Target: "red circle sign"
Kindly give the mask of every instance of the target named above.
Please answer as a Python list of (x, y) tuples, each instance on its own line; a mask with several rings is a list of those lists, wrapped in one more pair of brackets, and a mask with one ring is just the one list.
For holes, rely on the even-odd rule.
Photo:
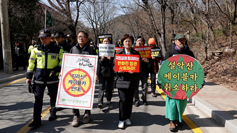
[(80, 69), (73, 69), (66, 73), (66, 74), (63, 79), (63, 85), (65, 92), (71, 96), (75, 97), (79, 97), (84, 95), (90, 90), (92, 82), (90, 75), (84, 70)]

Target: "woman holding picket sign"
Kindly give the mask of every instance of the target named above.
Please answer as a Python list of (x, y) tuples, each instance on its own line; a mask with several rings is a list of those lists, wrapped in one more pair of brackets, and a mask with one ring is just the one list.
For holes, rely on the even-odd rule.
[[(133, 98), (135, 90), (138, 86), (139, 82), (139, 72), (137, 73), (133, 72), (130, 70), (127, 72), (123, 72), (123, 70), (119, 70), (116, 74), (117, 78), (116, 83), (116, 88), (118, 88), (118, 92), (120, 100), (119, 101), (119, 119), (118, 128), (124, 128), (124, 123), (127, 125), (131, 125), (130, 117), (131, 117), (133, 101)], [(121, 39), (122, 44), (123, 42), (124, 48), (117, 52), (116, 55), (118, 54), (122, 54), (126, 56), (133, 55), (140, 55), (137, 57), (141, 59), (140, 54), (132, 48), (132, 45), (134, 41), (133, 35), (125, 34)]]
[[(111, 102), (112, 94), (114, 79), (113, 63), (114, 57), (106, 56), (108, 57), (102, 56), (100, 56), (98, 62), (98, 69), (97, 73), (99, 78), (99, 89), (98, 104), (98, 108), (103, 109), (103, 99), (105, 91), (105, 84), (107, 81), (107, 103), (105, 104), (109, 105)], [(104, 37), (102, 42), (104, 43), (102, 44), (111, 44), (111, 42), (108, 37)]]

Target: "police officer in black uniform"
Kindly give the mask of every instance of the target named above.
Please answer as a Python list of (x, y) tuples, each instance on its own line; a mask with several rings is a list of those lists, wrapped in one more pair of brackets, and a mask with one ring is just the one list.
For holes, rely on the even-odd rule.
[[(27, 69), (26, 77), (27, 79), (25, 84), (29, 84), (32, 80), (32, 79), (34, 68), (36, 68), (34, 76), (35, 88), (34, 92), (35, 98), (34, 109), (33, 118), (34, 116), (34, 120), (30, 125), (29, 123), (29, 127), (37, 128), (37, 127), (41, 126), (41, 116), (43, 100), (44, 91), (46, 86), (47, 86), (49, 92), (51, 109), (50, 110), (50, 115), (48, 120), (51, 121), (56, 119), (57, 118), (56, 114), (56, 110), (55, 106), (58, 88), (58, 76), (61, 69), (63, 50), (56, 44), (51, 42), (51, 34), (49, 30), (45, 29), (44, 29), (39, 32), (39, 37), (42, 43), (33, 49), (29, 59), (29, 65)], [(36, 64), (34, 63), (37, 62)]]
[(59, 31), (55, 33), (54, 36), (55, 39), (57, 44), (63, 48), (64, 52), (65, 53), (69, 53), (71, 48), (71, 45), (68, 44), (65, 39), (64, 34), (63, 32)]

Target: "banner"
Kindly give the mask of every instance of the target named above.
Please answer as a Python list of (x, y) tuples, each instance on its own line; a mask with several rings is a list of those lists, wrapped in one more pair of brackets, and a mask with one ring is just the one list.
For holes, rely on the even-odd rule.
[(141, 58), (151, 58), (151, 46), (135, 46), (134, 49), (135, 50), (139, 52), (141, 56)]
[(115, 49), (116, 53), (125, 47), (115, 47)]
[(100, 56), (105, 56), (108, 57), (106, 56), (114, 57), (115, 51), (115, 44), (99, 44), (99, 56), (102, 57)]
[(46, 11), (46, 25), (50, 26), (51, 28), (53, 26), (52, 19), (51, 15), (47, 9)]
[(120, 70), (124, 71), (122, 72), (127, 72), (131, 70), (132, 72), (136, 72), (139, 73), (140, 71), (140, 55), (135, 55), (119, 54), (115, 54), (115, 70), (113, 71), (118, 72)]
[(93, 107), (93, 103), (95, 84), (97, 61), (98, 57), (95, 55), (89, 55), (69, 54), (65, 54), (64, 52), (63, 57), (61, 73), (61, 78), (59, 84), (57, 99), (56, 103), (56, 107), (71, 108), (84, 109), (91, 110)]
[(197, 60), (187, 55), (176, 55), (167, 59), (161, 66), (158, 75), (158, 82), (159, 87), (163, 90), (165, 94), (171, 98), (175, 99), (179, 99), (181, 100), (189, 98), (197, 94), (202, 88), (204, 84), (204, 73), (202, 67)]
[(160, 59), (161, 55), (160, 49), (156, 48), (157, 49), (151, 49), (151, 56), (154, 57), (159, 57)]

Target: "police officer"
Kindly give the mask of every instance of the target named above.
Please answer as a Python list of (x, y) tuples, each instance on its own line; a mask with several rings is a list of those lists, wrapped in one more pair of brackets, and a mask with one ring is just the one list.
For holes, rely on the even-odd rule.
[(36, 40), (32, 40), (32, 45), (29, 46), (28, 50), (28, 54), (29, 58), (32, 50), (33, 50), (34, 46), (36, 46), (37, 42)]
[[(96, 55), (96, 51), (92, 48), (94, 47), (90, 47), (88, 40), (88, 33), (87, 33), (84, 31), (79, 31), (77, 35), (77, 39), (78, 43), (71, 49), (70, 53), (75, 54), (93, 55)], [(73, 113), (74, 115), (72, 123), (72, 126), (75, 127), (79, 125), (80, 119), (80, 114), (79, 109), (73, 109)], [(85, 110), (84, 116), (83, 119), (83, 123), (88, 123), (90, 120), (91, 111), (89, 110)], [(98, 76), (96, 76), (96, 80), (98, 80)]]
[[(28, 84), (32, 81), (33, 71), (36, 66), (35, 75), (34, 73), (35, 83), (35, 87), (34, 96), (35, 94), (34, 113), (33, 112), (34, 121), (28, 126), (35, 128), (41, 126), (41, 115), (43, 99), (43, 96), (46, 85), (47, 87), (49, 92), (51, 109), (50, 110), (50, 115), (48, 120), (51, 121), (56, 119), (57, 118), (55, 105), (58, 87), (57, 85), (59, 81), (58, 79), (58, 75), (61, 69), (62, 58), (63, 54), (63, 49), (62, 49), (57, 45), (51, 42), (51, 34), (49, 30), (45, 29), (39, 31), (39, 37), (41, 42), (38, 46), (33, 49), (29, 60), (29, 65), (27, 69), (26, 78), (27, 78), (26, 83), (27, 84)], [(36, 64), (35, 66), (35, 62), (37, 62)]]
[(74, 46), (74, 39), (73, 35), (69, 34), (67, 34), (66, 37), (66, 42), (70, 45), (72, 46), (70, 47)]
[(64, 34), (63, 32), (59, 31), (55, 33), (54, 36), (57, 44), (63, 48), (64, 52), (65, 53), (69, 53), (70, 49), (71, 49), (71, 45), (68, 44), (65, 39)]

